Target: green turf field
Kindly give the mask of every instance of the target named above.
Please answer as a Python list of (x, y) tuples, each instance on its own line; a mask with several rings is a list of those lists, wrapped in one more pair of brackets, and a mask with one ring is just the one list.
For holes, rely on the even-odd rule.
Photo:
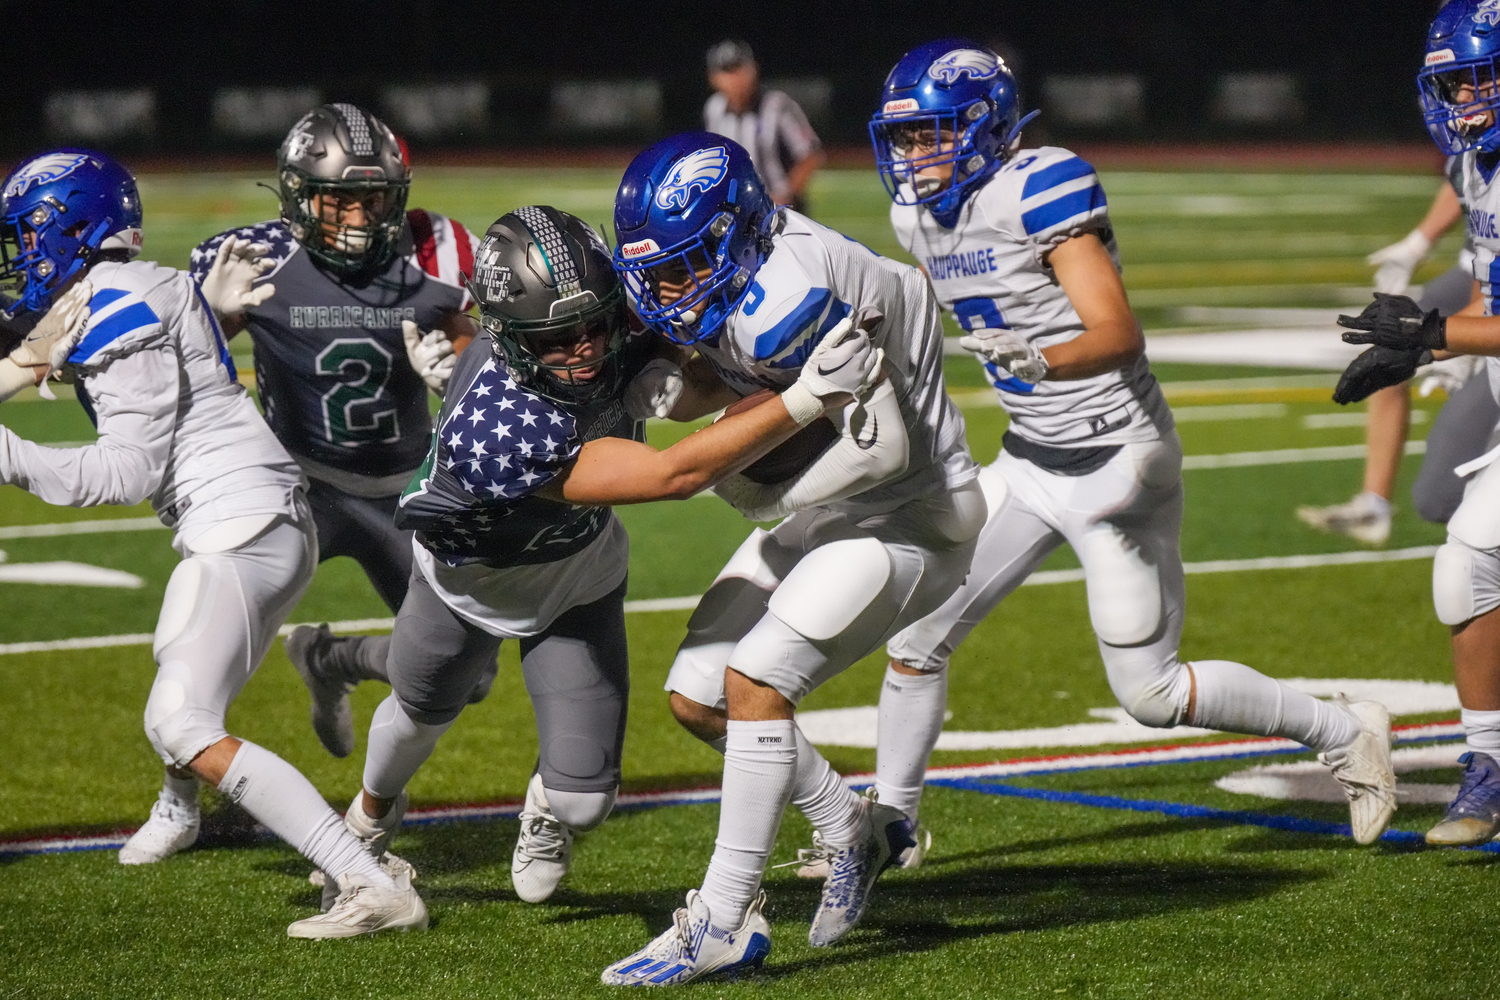
[[(1206, 818), (1076, 804), (1079, 793), (1338, 823), (1340, 807), (1233, 794), (1212, 783), (1247, 763), (1226, 760), (1015, 778), (1014, 789), (1076, 797), (1073, 803), (932, 788), (922, 815), (937, 839), (926, 866), (888, 875), (865, 923), (843, 946), (816, 952), (805, 941), (817, 888), (777, 869), (768, 877), (775, 942), (766, 973), (746, 984), (693, 987), (702, 996), (1445, 997), (1483, 987), (1493, 856), (1386, 844), (1362, 850), (1343, 838)], [(507, 865), (517, 828), (513, 820), (426, 827), (404, 833), (396, 848), (416, 865), (435, 926), (425, 935), (315, 944), (287, 941), (283, 927), (317, 905), (304, 862), (288, 848), (251, 840), (228, 809), (216, 811), (206, 845), (150, 869), (123, 869), (109, 852), (0, 857), (0, 997), (555, 997), (598, 993), (597, 972), (663, 929), (711, 854), (717, 805), (625, 811), (579, 843), (572, 875), (548, 905), (525, 906), (511, 892)], [(1433, 176), (1147, 173), (1104, 173), (1130, 289), (1148, 330), (1187, 324), (1183, 307), (1338, 306), (1369, 278), (1363, 255), (1402, 236), (1422, 214), (1439, 180)], [(0, 654), (0, 840), (119, 829), (142, 821), (159, 786), (160, 769), (139, 727), (153, 668), (148, 645)], [(1238, 659), (1276, 676), (1451, 681), (1444, 630), (1431, 613), (1429, 560), (1191, 575), (1184, 656)], [(948, 730), (997, 731), (1088, 723), (1090, 709), (1114, 707), (1089, 630), (1082, 583), (1023, 587), (975, 633), (953, 662)], [(164, 530), (25, 537), (21, 527), (82, 519), (149, 516), (149, 510), (64, 511), (0, 488), (0, 546), (10, 564), (63, 559), (127, 571), (145, 580), (138, 590), (0, 584), (0, 645), (149, 632), (175, 558)], [(1359, 486), (1360, 462), (1351, 459), (1189, 470), (1183, 552), (1187, 562), (1349, 552), (1358, 546), (1302, 527), (1292, 508), (1347, 499)], [(1161, 365), (1189, 457), (1359, 444), (1361, 427), (1329, 424), (1328, 393), (1267, 360), (1264, 370)], [(410, 787), (414, 806), (519, 799), (537, 748), (512, 646), (491, 697), (466, 712)], [(670, 610), (629, 616), (634, 683), (625, 766), (627, 791), (716, 785), (720, 759), (675, 727), (660, 687), (688, 613)], [(622, 510), (632, 536), (631, 600), (699, 595), (750, 527), (715, 498)], [(477, 231), (516, 203), (546, 202), (605, 222), (618, 176), (608, 170), (420, 170), (411, 203), (455, 216)], [(180, 267), (199, 239), (274, 214), (274, 198), (247, 175), (159, 175), (142, 178), (149, 256)], [(363, 746), (344, 762), (326, 756), (307, 725), (306, 696), (278, 644), (230, 713), (231, 730), (283, 754), (341, 808), (358, 788)], [(896, 254), (881, 187), (871, 174), (827, 171), (817, 179), (815, 214), (881, 252)], [(389, 614), (350, 560), (326, 563), (292, 621), (375, 619)], [(92, 430), (75, 404), (17, 400), (0, 409), (0, 422), (37, 441), (85, 442)], [(993, 459), (1004, 424), (970, 361), (950, 358), (950, 386), (964, 407), (975, 457)], [(883, 664), (872, 657), (810, 696), (806, 710), (874, 705)], [(1405, 495), (1420, 458), (1406, 459), (1389, 550), (1440, 543), (1442, 529), (1417, 520)], [(1039, 748), (937, 753), (938, 766), (1079, 751)], [(872, 769), (873, 750), (826, 746), (828, 757), (846, 773)], [(791, 860), (809, 831), (789, 814), (773, 862)], [(1403, 806), (1395, 828), (1423, 831), (1442, 807)], [(385, 693), (368, 684), (354, 696), (359, 728)], [(1452, 262), (1451, 238), (1417, 276), (1431, 277)], [(1418, 402), (1420, 441), (1442, 397)], [(685, 429), (658, 424), (652, 440), (666, 443)], [(1455, 717), (1451, 712), (1403, 717), (1401, 723)], [(1045, 569), (1078, 565), (1063, 551)]]

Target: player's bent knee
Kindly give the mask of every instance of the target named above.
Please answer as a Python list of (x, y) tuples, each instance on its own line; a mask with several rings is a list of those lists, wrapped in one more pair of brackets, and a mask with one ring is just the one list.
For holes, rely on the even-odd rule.
[(669, 706), (674, 717), (683, 728), (703, 742), (713, 744), (724, 738), (727, 732), (727, 716), (723, 711), (699, 703), (673, 690), (669, 695)]
[(802, 636), (815, 641), (829, 640), (845, 631), (882, 593), (893, 572), (890, 556), (881, 542), (873, 538), (852, 538), (830, 542), (815, 549), (801, 560), (791, 574), (771, 596), (768, 606), (771, 613)]
[(548, 806), (557, 819), (577, 832), (586, 832), (603, 823), (612, 810), (618, 789), (595, 792), (562, 791), (546, 788), (544, 784)]
[(1175, 668), (1164, 672), (1157, 670), (1146, 676), (1123, 676), (1112, 668), (1108, 680), (1121, 705), (1131, 717), (1141, 724), (1155, 728), (1170, 728), (1181, 723), (1186, 714), (1192, 685), (1191, 675), (1186, 664), (1176, 661)]
[(1438, 618), (1444, 625), (1455, 626), (1500, 607), (1500, 551), (1493, 549), (1476, 549), (1450, 536), (1448, 541), (1438, 549), (1433, 561), (1433, 603)]

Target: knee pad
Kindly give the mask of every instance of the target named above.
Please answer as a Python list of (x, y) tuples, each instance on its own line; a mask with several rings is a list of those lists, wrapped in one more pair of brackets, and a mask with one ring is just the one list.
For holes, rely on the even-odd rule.
[(1438, 620), (1446, 625), (1457, 626), (1500, 605), (1500, 553), (1493, 549), (1479, 550), (1449, 536), (1449, 540), (1437, 550), (1433, 564), (1433, 601)]
[(163, 762), (172, 766), (185, 767), (204, 750), (228, 736), (223, 715), (195, 704), (195, 688), (191, 668), (188, 663), (170, 660), (161, 664), (144, 712), (144, 724), (146, 735)]
[(1099, 639), (1113, 646), (1134, 646), (1152, 639), (1160, 627), (1162, 611), (1161, 583), (1158, 568), (1143, 559), (1139, 546), (1113, 525), (1102, 524), (1080, 537), (1077, 543), (1077, 553), (1085, 568), (1088, 605), (1092, 625)]
[(820, 546), (802, 559), (787, 579), (771, 596), (768, 607), (771, 613), (798, 633), (814, 641), (826, 641), (842, 633), (880, 596), (892, 574), (891, 560), (885, 546), (874, 537), (840, 539)]
[(1112, 689), (1121, 705), (1132, 718), (1144, 725), (1159, 728), (1169, 728), (1179, 724), (1184, 718), (1192, 688), (1192, 677), (1187, 666), (1174, 656), (1167, 662), (1157, 662), (1155, 655), (1147, 662), (1144, 650), (1117, 650), (1106, 656), (1107, 675)]
[(586, 832), (600, 825), (612, 811), (618, 788), (597, 792), (575, 792), (545, 788), (545, 796), (553, 816), (576, 832)]

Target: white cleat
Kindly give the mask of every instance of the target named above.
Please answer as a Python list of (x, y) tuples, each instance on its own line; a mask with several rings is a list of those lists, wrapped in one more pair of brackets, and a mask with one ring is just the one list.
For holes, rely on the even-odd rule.
[(540, 903), (549, 898), (569, 869), (573, 843), (573, 832), (551, 813), (539, 773), (534, 774), (529, 784), (525, 803), (519, 817), (521, 826), (512, 861), (513, 886), (518, 896), (527, 903)]
[[(390, 858), (402, 866), (407, 863), (389, 852), (390, 845), (408, 807), (409, 800), (406, 790), (402, 790), (385, 816), (378, 818), (369, 817), (362, 808), (363, 788), (345, 812), (344, 826), (364, 847), (371, 856), (381, 861), (383, 867)], [(321, 910), (328, 913), (340, 893), (337, 882), (327, 877), (326, 873), (315, 870), (309, 881), (322, 887)]]
[(1353, 538), (1365, 544), (1376, 546), (1385, 544), (1390, 534), (1392, 519), (1390, 505), (1368, 493), (1362, 493), (1346, 503), (1323, 507), (1303, 506), (1297, 509), (1297, 518), (1316, 529)]
[(708, 908), (696, 890), (689, 890), (685, 906), (673, 912), (673, 925), (640, 951), (608, 967), (601, 975), (602, 982), (609, 985), (679, 985), (713, 974), (731, 975), (749, 969), (759, 969), (770, 951), (770, 928), (762, 913), (766, 900), (764, 892), (751, 904), (740, 927), (731, 931), (712, 925)]
[(429, 922), (428, 911), (412, 884), (413, 870), (403, 861), (390, 854), (382, 867), (391, 877), (395, 887), (380, 886), (361, 874), (350, 873), (338, 878), (339, 892), (336, 902), (328, 912), (292, 923), (288, 928), (289, 937), (307, 939), (349, 938), (389, 930), (425, 930)]
[(1354, 839), (1361, 844), (1371, 844), (1378, 840), (1388, 825), (1397, 808), (1395, 779), (1390, 748), (1391, 736), (1390, 714), (1384, 705), (1374, 701), (1348, 702), (1340, 695), (1333, 700), (1353, 715), (1359, 725), (1360, 733), (1350, 745), (1320, 754), (1318, 759), (1331, 767), (1350, 804), (1351, 827)]
[(311, 696), (311, 719), (316, 735), (329, 753), (338, 758), (347, 757), (354, 749), (355, 740), (349, 696), (354, 687), (328, 665), (326, 653), (337, 638), (325, 623), (316, 627), (299, 625), (285, 638), (284, 645), (287, 656), (304, 682)]
[(188, 802), (163, 789), (152, 807), (148, 820), (127, 840), (118, 853), (119, 863), (127, 865), (138, 865), (158, 862), (193, 845), (197, 840), (200, 829), (200, 811), (196, 802)]
[[(795, 864), (799, 866), (795, 873), (798, 877), (822, 880), (828, 877), (831, 851), (820, 833), (815, 830), (812, 835), (813, 847), (799, 849), (797, 860), (773, 867), (788, 867)], [(905, 869), (915, 869), (920, 867), (932, 844), (932, 834), (928, 828), (919, 825), (913, 835), (913, 844), (899, 853), (893, 865)]]
[(821, 899), (809, 931), (809, 942), (814, 947), (826, 947), (842, 939), (859, 923), (868, 905), (875, 881), (882, 872), (896, 863), (902, 852), (916, 844), (912, 835), (913, 825), (900, 810), (879, 804), (871, 791), (862, 801), (861, 807), (865, 812), (862, 837), (855, 844), (828, 850), (829, 873), (824, 883)]

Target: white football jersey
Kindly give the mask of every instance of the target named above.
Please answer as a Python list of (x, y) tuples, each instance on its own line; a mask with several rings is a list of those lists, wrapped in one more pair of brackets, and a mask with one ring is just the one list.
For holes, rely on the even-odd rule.
[(235, 517), (292, 512), (302, 474), (264, 422), (243, 386), (237, 382), (224, 338), (189, 274), (143, 261), (96, 264), (86, 275), (93, 288), (90, 319), (78, 346), (68, 359), (76, 377), (78, 396), (99, 430), (98, 442), (84, 447), (60, 449), (35, 445), (0, 427), (0, 480), (17, 484), (51, 503), (78, 506), (136, 503), (149, 498), (162, 522), (188, 538), (206, 526)]
[(938, 306), (928, 282), (916, 268), (882, 257), (860, 243), (787, 209), (772, 248), (743, 301), (715, 337), (697, 345), (727, 384), (746, 395), (761, 388), (783, 389), (795, 382), (804, 363), (828, 331), (846, 316), (870, 309), (884, 317), (873, 332), (873, 343), (885, 350), (885, 370), (897, 394), (909, 439), (909, 464), (905, 475), (831, 507), (857, 514), (891, 509), (907, 500), (960, 486), (977, 476), (977, 468), (968, 451), (962, 415), (946, 394), (942, 371), (943, 339)]
[[(898, 239), (928, 274), (939, 299), (964, 329), (1005, 328), (1017, 330), (1040, 348), (1070, 341), (1084, 332), (1084, 325), (1044, 258), (1053, 247), (1074, 236), (1092, 232), (1102, 239), (1119, 268), (1104, 192), (1091, 165), (1063, 148), (1046, 147), (1018, 152), (964, 202), (953, 229), (939, 226), (925, 206), (892, 204), (891, 220)], [(989, 363), (983, 366), (1016, 433), (1033, 442), (1056, 447), (1093, 447), (1156, 440), (1173, 427), (1172, 417), (1144, 356), (1128, 368), (1081, 380), (1026, 383)]]

